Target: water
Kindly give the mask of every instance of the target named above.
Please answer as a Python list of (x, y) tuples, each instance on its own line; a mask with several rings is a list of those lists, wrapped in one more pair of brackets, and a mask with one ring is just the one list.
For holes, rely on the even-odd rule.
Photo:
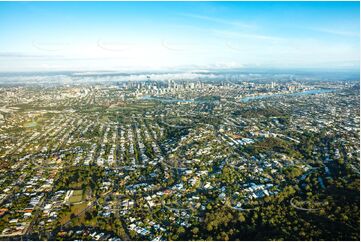
[(269, 98), (273, 97), (286, 96), (295, 96), (310, 95), (326, 93), (332, 92), (335, 90), (327, 89), (318, 89), (316, 90), (311, 90), (300, 92), (285, 94), (278, 94), (264, 95), (249, 97), (241, 98), (240, 101), (243, 102), (248, 102), (254, 100)]
[(184, 99), (167, 98), (163, 98), (151, 96), (143, 96), (142, 99), (147, 100), (154, 100), (163, 102), (176, 103), (174, 102), (188, 103), (197, 102), (197, 101), (189, 99), (190, 100)]

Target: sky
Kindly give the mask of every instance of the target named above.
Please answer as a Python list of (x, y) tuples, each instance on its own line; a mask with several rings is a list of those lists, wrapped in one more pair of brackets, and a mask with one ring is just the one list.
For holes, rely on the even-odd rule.
[(346, 69), (359, 69), (360, 61), (360, 2), (0, 2), (0, 72), (23, 71), (98, 71), (173, 70), (180, 68), (199, 70), (237, 68), (265, 68)]

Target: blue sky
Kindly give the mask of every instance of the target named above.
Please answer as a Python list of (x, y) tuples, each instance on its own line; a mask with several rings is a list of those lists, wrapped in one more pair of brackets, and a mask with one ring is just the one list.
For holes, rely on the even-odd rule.
[(359, 2), (0, 2), (0, 71), (40, 71), (63, 70), (117, 70), (168, 69), (180, 67), (195, 69), (228, 68), (299, 68), (358, 69), (359, 65), (360, 40), (359, 23)]

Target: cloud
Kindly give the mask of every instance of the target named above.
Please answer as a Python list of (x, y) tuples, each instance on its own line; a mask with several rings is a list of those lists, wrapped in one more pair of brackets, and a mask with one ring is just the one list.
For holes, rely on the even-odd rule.
[(319, 28), (310, 28), (311, 30), (320, 32), (325, 33), (336, 35), (350, 37), (359, 37), (360, 35), (360, 33), (359, 32), (345, 31), (335, 29)]
[(125, 81), (128, 80), (133, 81), (142, 80), (146, 80), (148, 75), (149, 76), (151, 80), (160, 80), (164, 81), (171, 80), (194, 80), (202, 78), (216, 78), (219, 76), (212, 74), (203, 74), (187, 72), (185, 73), (174, 73), (160, 74), (140, 75), (132, 75), (125, 77), (119, 78)]
[(0, 58), (42, 58), (57, 57), (61, 57), (59, 56), (52, 56), (46, 55), (32, 54), (17, 52), (0, 52)]
[(257, 27), (255, 25), (239, 21), (232, 21), (226, 20), (222, 18), (211, 17), (203, 15), (191, 14), (181, 14), (182, 16), (194, 18), (211, 22), (227, 25), (235, 27), (247, 29), (252, 29)]
[(46, 42), (32, 41), (32, 46), (37, 49), (41, 51), (48, 51), (52, 52), (57, 51), (61, 51), (69, 48), (70, 44), (65, 42)]
[(248, 33), (236, 31), (220, 30), (214, 29), (213, 32), (223, 36), (239, 38), (244, 38), (262, 40), (281, 41), (285, 39), (280, 37), (275, 36), (259, 34), (255, 33)]

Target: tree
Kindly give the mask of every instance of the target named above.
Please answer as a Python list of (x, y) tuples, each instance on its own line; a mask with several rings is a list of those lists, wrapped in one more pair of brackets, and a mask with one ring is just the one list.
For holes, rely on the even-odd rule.
[(196, 226), (195, 228), (192, 229), (192, 233), (195, 235), (198, 234), (199, 230)]
[(245, 218), (243, 214), (241, 212), (238, 216), (238, 220), (241, 222), (244, 222), (245, 220)]
[(211, 210), (212, 208), (212, 206), (209, 202), (206, 207), (208, 209), (206, 210)]
[(208, 223), (207, 225), (207, 229), (208, 231), (212, 231), (213, 229), (212, 223)]
[(183, 227), (179, 227), (177, 230), (177, 234), (179, 235), (185, 232), (185, 229)]
[(85, 214), (85, 219), (87, 220), (91, 220), (93, 216), (92, 215), (89, 211), (86, 211)]

